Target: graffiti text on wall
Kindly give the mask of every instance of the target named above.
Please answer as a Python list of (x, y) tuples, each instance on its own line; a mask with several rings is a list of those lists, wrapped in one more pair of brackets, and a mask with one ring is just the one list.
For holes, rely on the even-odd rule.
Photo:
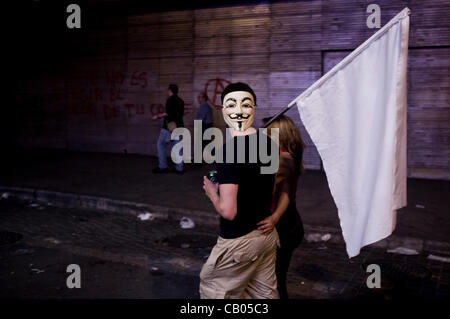
[[(68, 97), (71, 114), (78, 115), (82, 115), (97, 119), (101, 117), (105, 120), (110, 120), (118, 118), (124, 115), (129, 119), (139, 117), (145, 120), (151, 120), (152, 116), (156, 114), (165, 112), (165, 108), (163, 103), (157, 103), (150, 101), (144, 104), (141, 97), (139, 102), (130, 101), (133, 94), (140, 93), (149, 86), (148, 74), (144, 71), (135, 71), (128, 75), (120, 71), (111, 71), (106, 73), (104, 78), (89, 77), (90, 80), (85, 87), (72, 87), (68, 89)], [(220, 95), (224, 88), (230, 81), (219, 78), (214, 78), (206, 81), (204, 89), (208, 94), (216, 107), (221, 107), (220, 99)], [(185, 101), (185, 115), (193, 112), (193, 104)]]

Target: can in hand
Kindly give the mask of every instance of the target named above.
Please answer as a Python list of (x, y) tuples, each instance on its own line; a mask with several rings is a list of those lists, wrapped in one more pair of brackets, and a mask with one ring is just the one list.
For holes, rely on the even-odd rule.
[(207, 176), (206, 176), (212, 183), (216, 184), (218, 182), (217, 179), (217, 171), (215, 170), (208, 172)]

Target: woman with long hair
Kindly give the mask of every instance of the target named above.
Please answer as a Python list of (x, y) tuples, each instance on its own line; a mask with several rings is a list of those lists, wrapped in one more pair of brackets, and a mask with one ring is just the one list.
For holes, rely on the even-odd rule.
[[(279, 132), (279, 142), (280, 156), (279, 167), (276, 175), (273, 193), (272, 204), (272, 215), (259, 222), (259, 230), (263, 233), (270, 233), (276, 226), (279, 236), (281, 247), (277, 249), (276, 264), (276, 273), (278, 284), (280, 299), (287, 299), (288, 297), (286, 282), (287, 273), (292, 255), (295, 248), (299, 245), (303, 238), (304, 234), (303, 224), (299, 213), (296, 207), (296, 195), (298, 180), (304, 170), (302, 158), (305, 145), (303, 142), (299, 131), (294, 123), (289, 117), (282, 115), (268, 126), (268, 133), (270, 137), (270, 129), (274, 128), (278, 128)], [(266, 118), (262, 120), (266, 123), (271, 118)]]

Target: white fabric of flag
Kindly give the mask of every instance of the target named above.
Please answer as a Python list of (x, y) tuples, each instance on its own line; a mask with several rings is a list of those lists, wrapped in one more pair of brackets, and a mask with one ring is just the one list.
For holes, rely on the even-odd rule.
[(406, 92), (406, 76), (410, 10), (406, 8), (292, 102), (297, 104), (302, 121), (321, 157), (331, 193), (336, 204), (348, 255), (353, 257), (359, 254), (362, 247), (380, 240), (390, 235), (395, 228), (397, 210), (406, 205), (406, 113), (407, 109)]

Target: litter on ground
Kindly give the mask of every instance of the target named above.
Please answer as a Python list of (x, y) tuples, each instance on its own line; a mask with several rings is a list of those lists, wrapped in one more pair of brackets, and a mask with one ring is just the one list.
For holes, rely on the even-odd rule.
[(306, 237), (306, 241), (309, 242), (317, 242), (326, 241), (330, 240), (332, 236), (328, 233), (323, 235), (319, 233), (311, 233), (313, 234), (308, 234)]
[(45, 272), (45, 270), (37, 269), (38, 268), (34, 268), (30, 270), (38, 274), (44, 272)]
[(443, 262), (450, 263), (450, 257), (446, 257), (434, 255), (430, 254), (427, 258), (431, 260), (439, 261)]
[(148, 213), (143, 213), (138, 215), (138, 218), (143, 221), (146, 220), (152, 220), (154, 219), (154, 215), (151, 213), (146, 212)]
[(186, 217), (182, 217), (180, 221), (180, 227), (183, 229), (190, 229), (195, 227), (195, 225), (192, 219)]
[(394, 249), (387, 250), (388, 253), (400, 254), (405, 255), (418, 255), (419, 253), (419, 252), (413, 249), (402, 247), (397, 247)]
[(8, 199), (9, 197), (9, 193), (5, 192), (3, 193), (2, 194), (0, 198), (3, 199)]

